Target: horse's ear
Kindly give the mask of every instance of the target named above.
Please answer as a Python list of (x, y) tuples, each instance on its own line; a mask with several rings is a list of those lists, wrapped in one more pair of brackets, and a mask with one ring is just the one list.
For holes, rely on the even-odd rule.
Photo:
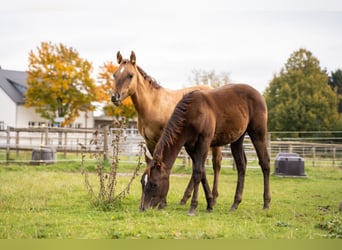
[(134, 66), (136, 63), (136, 56), (134, 52), (135, 51), (131, 51), (130, 61)]
[(121, 54), (119, 50), (117, 53), (117, 63), (120, 64), (121, 63), (123, 59)]

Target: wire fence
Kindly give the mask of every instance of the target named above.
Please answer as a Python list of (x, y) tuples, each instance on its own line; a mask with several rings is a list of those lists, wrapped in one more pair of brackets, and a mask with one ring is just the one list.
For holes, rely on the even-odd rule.
[[(28, 163), (45, 163), (50, 160), (50, 154), (53, 162), (72, 161), (81, 161), (81, 147), (84, 145), (89, 153), (100, 151), (104, 152), (104, 158), (109, 160), (115, 128), (105, 127), (101, 129), (86, 129), (52, 128), (43, 127), (35, 128), (14, 128), (8, 127), (7, 130), (0, 130), (0, 163), (17, 163), (21, 162)], [(272, 165), (278, 153), (296, 153), (303, 157), (306, 165), (319, 166), (342, 166), (342, 131), (295, 131), (291, 132), (270, 132), (268, 135), (268, 148), (271, 158)], [(120, 145), (120, 150), (121, 164), (136, 164), (139, 145), (143, 140), (136, 129), (124, 129), (124, 138)], [(247, 134), (244, 143), (244, 149), (248, 160), (247, 166), (251, 168), (258, 167), (258, 160), (252, 143)], [(222, 167), (234, 167), (234, 161), (231, 154), (229, 144), (221, 148), (223, 154)], [(182, 166), (190, 166), (191, 162), (184, 149), (182, 149), (175, 164)], [(206, 166), (211, 167), (211, 156), (209, 152), (209, 154)]]

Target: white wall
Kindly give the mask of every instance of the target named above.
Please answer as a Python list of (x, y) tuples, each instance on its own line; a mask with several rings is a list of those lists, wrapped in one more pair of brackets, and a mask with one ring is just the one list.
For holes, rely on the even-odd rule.
[[(28, 127), (30, 121), (34, 121), (36, 123), (36, 127), (38, 122), (43, 122), (48, 123), (50, 122), (46, 119), (42, 118), (39, 114), (35, 113), (35, 112), (34, 108), (27, 108), (22, 105), (18, 105), (17, 110), (17, 120), (16, 127)], [(94, 125), (93, 112), (88, 112), (87, 116), (87, 120), (84, 112), (81, 112), (79, 117), (74, 121), (74, 124), (81, 124), (81, 128), (85, 128), (87, 124), (87, 128), (93, 128)]]
[(5, 127), (10, 126), (16, 127), (16, 105), (2, 89), (0, 87), (0, 98), (1, 102), (0, 109), (0, 121), (2, 121), (5, 123)]
[[(81, 112), (79, 117), (76, 119), (74, 123), (80, 123), (82, 124), (82, 128), (86, 128), (85, 127), (89, 128), (93, 128), (94, 126), (94, 121), (93, 112), (87, 112), (87, 115), (85, 112)], [(87, 116), (87, 120), (86, 118)]]
[(33, 121), (36, 122), (44, 122), (48, 123), (48, 120), (43, 118), (38, 114), (35, 112), (34, 108), (28, 108), (22, 105), (18, 105), (17, 108), (17, 118), (16, 127), (27, 127), (29, 126), (29, 122)]
[[(30, 122), (34, 121), (36, 123), (40, 122), (44, 122), (48, 123), (48, 121), (35, 112), (34, 108), (27, 108), (23, 105), (16, 105), (10, 97), (0, 88), (0, 122), (4, 122), (5, 128), (8, 126), (15, 127), (28, 127)], [(81, 124), (81, 128), (94, 128), (94, 123), (93, 112), (87, 112), (87, 115), (85, 115), (85, 112), (81, 112), (79, 117), (75, 120), (74, 124)]]

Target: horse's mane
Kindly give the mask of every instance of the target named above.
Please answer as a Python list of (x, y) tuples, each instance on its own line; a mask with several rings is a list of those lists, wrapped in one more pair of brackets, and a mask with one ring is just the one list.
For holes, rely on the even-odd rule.
[(176, 141), (179, 135), (182, 131), (184, 127), (186, 119), (185, 115), (186, 115), (187, 111), (193, 100), (193, 93), (197, 90), (195, 90), (184, 95), (183, 97), (176, 106), (173, 113), (164, 129), (159, 141), (156, 147), (156, 153), (159, 149), (159, 155), (162, 156), (162, 152), (165, 147), (169, 147), (173, 145)]
[(151, 84), (151, 86), (157, 89), (161, 88), (161, 87), (154, 78), (153, 78), (146, 73), (142, 68), (137, 65), (137, 68), (139, 72), (144, 78), (146, 80)]
[[(136, 66), (137, 68), (139, 73), (143, 76), (143, 78), (149, 82), (152, 87), (157, 89), (161, 88), (161, 85), (159, 84), (158, 83), (155, 79), (146, 73), (142, 68), (137, 65)], [(125, 64), (131, 63), (130, 62), (130, 60), (126, 59), (125, 59), (121, 62)]]

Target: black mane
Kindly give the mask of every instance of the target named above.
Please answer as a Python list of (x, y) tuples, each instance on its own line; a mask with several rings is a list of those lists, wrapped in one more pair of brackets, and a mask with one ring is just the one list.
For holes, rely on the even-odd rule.
[(197, 91), (195, 90), (184, 95), (182, 99), (179, 101), (174, 110), (166, 126), (165, 127), (161, 137), (159, 140), (157, 145), (155, 151), (161, 150), (165, 147), (167, 146), (169, 147), (173, 145), (182, 131), (184, 127), (186, 119), (186, 115), (187, 111), (193, 100), (193, 93)]

